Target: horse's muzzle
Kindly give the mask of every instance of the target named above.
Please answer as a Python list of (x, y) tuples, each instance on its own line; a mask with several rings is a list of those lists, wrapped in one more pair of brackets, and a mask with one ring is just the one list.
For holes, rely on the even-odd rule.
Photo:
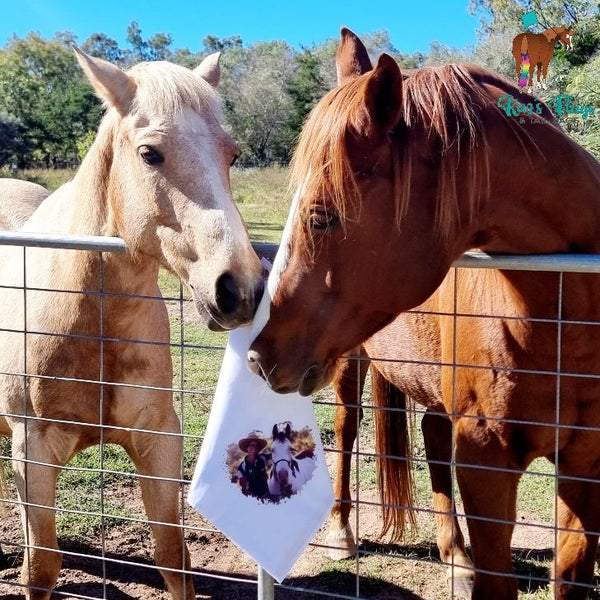
[(247, 355), (247, 363), (250, 371), (264, 379), (271, 389), (277, 393), (284, 394), (298, 392), (303, 396), (307, 396), (328, 384), (333, 372), (326, 364), (313, 364), (305, 369), (298, 368), (299, 363), (292, 360), (286, 370), (282, 361), (273, 361), (273, 367), (269, 367), (272, 361), (267, 361), (255, 347), (253, 342)]
[(216, 303), (219, 313), (224, 317), (234, 316), (239, 313), (249, 317), (249, 321), (253, 318), (264, 291), (264, 281), (261, 277), (257, 282), (252, 291), (248, 293), (239, 285), (234, 276), (227, 272), (217, 279), (215, 286), (215, 293)]
[(230, 273), (226, 272), (216, 279), (214, 293), (214, 300), (205, 302), (190, 283), (198, 313), (203, 317), (208, 328), (213, 331), (226, 331), (251, 323), (264, 291), (264, 282), (263, 278), (258, 278), (254, 284), (246, 288), (235, 279)]

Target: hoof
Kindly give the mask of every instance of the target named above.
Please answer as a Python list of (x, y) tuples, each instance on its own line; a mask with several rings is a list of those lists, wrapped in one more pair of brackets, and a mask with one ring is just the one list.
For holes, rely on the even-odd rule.
[(330, 530), (325, 542), (326, 546), (326, 553), (329, 558), (333, 560), (341, 560), (354, 557), (356, 555), (357, 549), (353, 533), (349, 525), (341, 529)]
[[(470, 600), (472, 597), (474, 582), (474, 571), (462, 567), (455, 566), (449, 568), (448, 586), (453, 598), (461, 598), (466, 600)], [(449, 574), (453, 571), (453, 575)]]

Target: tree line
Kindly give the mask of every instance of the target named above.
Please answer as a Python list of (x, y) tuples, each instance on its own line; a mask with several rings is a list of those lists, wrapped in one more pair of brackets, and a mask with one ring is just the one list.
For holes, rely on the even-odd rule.
[[(159, 32), (146, 38), (135, 20), (127, 28), (126, 48), (102, 33), (96, 33), (80, 44), (72, 32), (59, 32), (50, 40), (32, 32), (23, 38), (13, 36), (0, 51), (0, 167), (8, 165), (16, 168), (74, 166), (80, 161), (93, 139), (103, 111), (76, 61), (70, 45), (77, 44), (86, 52), (126, 68), (140, 61), (167, 60), (192, 68), (209, 54), (220, 50), (222, 73), (220, 92), (224, 101), (226, 125), (240, 146), (242, 167), (287, 163), (304, 120), (316, 101), (335, 85), (334, 58), (338, 43), (337, 36), (309, 48), (295, 49), (284, 41), (262, 42), (246, 46), (238, 35), (221, 39), (212, 35), (204, 37), (200, 51), (192, 52), (186, 48), (174, 48), (172, 36)], [(402, 68), (413, 68), (449, 62), (476, 62), (515, 79), (514, 62), (511, 54), (512, 38), (523, 30), (521, 14), (535, 9), (540, 23), (529, 30), (540, 31), (547, 26), (571, 25), (574, 29), (574, 49), (569, 53), (557, 47), (549, 75), (552, 89), (539, 96), (544, 100), (558, 94), (573, 94), (580, 103), (598, 107), (596, 117), (586, 119), (568, 114), (559, 118), (570, 134), (600, 157), (600, 22), (598, 3), (591, 0), (472, 0), (468, 8), (481, 18), (478, 43), (472, 48), (456, 49), (434, 42), (427, 53), (402, 54), (393, 46), (388, 30), (360, 35), (373, 59), (384, 51), (394, 56)]]

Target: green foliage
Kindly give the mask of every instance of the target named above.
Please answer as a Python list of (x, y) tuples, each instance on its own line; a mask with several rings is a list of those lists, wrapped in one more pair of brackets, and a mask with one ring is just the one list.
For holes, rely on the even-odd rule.
[[(142, 60), (169, 60), (193, 69), (208, 53), (221, 52), (222, 73), (220, 91), (224, 101), (227, 127), (242, 151), (239, 166), (250, 167), (288, 163), (303, 121), (315, 103), (336, 84), (335, 55), (339, 43), (337, 35), (326, 41), (298, 51), (284, 42), (262, 42), (247, 47), (238, 35), (222, 38), (210, 34), (203, 38), (201, 52), (192, 52), (187, 48), (174, 48), (171, 34), (158, 32), (146, 37), (134, 20), (127, 28), (127, 48), (121, 48), (116, 41), (101, 33), (94, 33), (80, 46), (88, 53), (125, 67)], [(58, 33), (51, 41), (31, 32), (26, 38), (12, 37), (0, 52), (0, 165), (57, 167), (77, 164), (89, 147), (92, 132), (96, 131), (102, 110), (77, 64), (69, 45), (76, 40), (71, 33)], [(534, 9), (541, 23), (529, 28), (539, 32), (548, 25), (572, 25), (574, 29), (574, 50), (567, 52), (557, 45), (549, 79), (554, 93), (597, 85), (591, 66), (600, 49), (600, 15), (595, 0), (470, 0), (470, 10), (481, 18), (480, 41), (474, 49), (459, 50), (433, 41), (428, 53), (401, 54), (393, 45), (388, 31), (358, 32), (374, 63), (381, 52), (391, 53), (403, 69), (466, 60), (482, 64), (514, 79), (515, 67), (511, 52), (512, 38), (523, 29), (520, 15)], [(567, 122), (565, 126), (576, 139), (598, 153), (596, 121), (583, 124)]]
[(114, 40), (101, 33), (94, 33), (82, 44), (81, 49), (85, 52), (92, 56), (103, 59), (116, 64), (122, 64), (124, 60), (124, 52), (119, 48), (118, 43)]
[(228, 125), (242, 152), (240, 162), (241, 166), (262, 166), (275, 163), (286, 163), (293, 141), (283, 125), (290, 113), (292, 101), (287, 92), (294, 74), (293, 49), (284, 42), (262, 42), (248, 48), (238, 48), (223, 55), (223, 75), (221, 81), (221, 91), (224, 98)]
[(83, 138), (76, 141), (77, 153), (78, 159), (81, 160), (84, 158), (94, 141), (96, 133), (95, 131), (88, 131)]
[(169, 48), (172, 42), (172, 36), (168, 34), (160, 33), (155, 34), (145, 41), (142, 36), (142, 32), (136, 20), (127, 27), (127, 41), (132, 47), (130, 54), (133, 62), (161, 60), (170, 60), (172, 54)]
[(566, 90), (578, 99), (578, 104), (592, 106), (595, 110), (595, 115), (584, 120), (580, 117), (574, 117), (569, 120), (569, 132), (573, 138), (600, 160), (600, 54), (593, 61), (574, 70), (574, 75)]
[(13, 116), (0, 113), (0, 168), (4, 165), (9, 165), (18, 167), (23, 166), (21, 162), (21, 157), (27, 154), (31, 148), (26, 136), (26, 130), (23, 124)]
[(304, 121), (315, 104), (327, 91), (324, 80), (320, 73), (318, 57), (308, 49), (305, 49), (294, 57), (296, 67), (287, 88), (287, 92), (291, 99), (292, 108), (284, 126), (288, 130), (287, 137), (292, 141), (296, 139), (299, 134)]
[(237, 35), (222, 39), (220, 39), (216, 36), (212, 35), (207, 35), (202, 41), (204, 49), (207, 54), (218, 52), (225, 52), (243, 48), (243, 43), (241, 37)]
[(21, 165), (42, 166), (59, 166), (77, 163), (77, 141), (91, 129), (96, 130), (100, 116), (100, 106), (77, 64), (73, 53), (67, 45), (69, 38), (59, 36), (53, 41), (47, 41), (35, 34), (30, 34), (24, 39), (11, 38), (6, 49), (0, 50), (0, 103), (6, 112), (22, 124), (25, 147), (30, 147), (34, 150), (27, 155), (21, 154), (18, 161)]

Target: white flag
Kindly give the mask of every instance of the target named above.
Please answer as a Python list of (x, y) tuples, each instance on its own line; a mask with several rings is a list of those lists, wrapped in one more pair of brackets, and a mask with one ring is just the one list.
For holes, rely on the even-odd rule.
[(231, 331), (225, 354), (207, 428), (188, 496), (189, 503), (279, 582), (283, 580), (327, 517), (334, 499), (311, 399), (295, 394), (280, 395), (270, 390), (264, 381), (249, 371), (246, 364), (247, 351), (254, 335), (251, 326)]

